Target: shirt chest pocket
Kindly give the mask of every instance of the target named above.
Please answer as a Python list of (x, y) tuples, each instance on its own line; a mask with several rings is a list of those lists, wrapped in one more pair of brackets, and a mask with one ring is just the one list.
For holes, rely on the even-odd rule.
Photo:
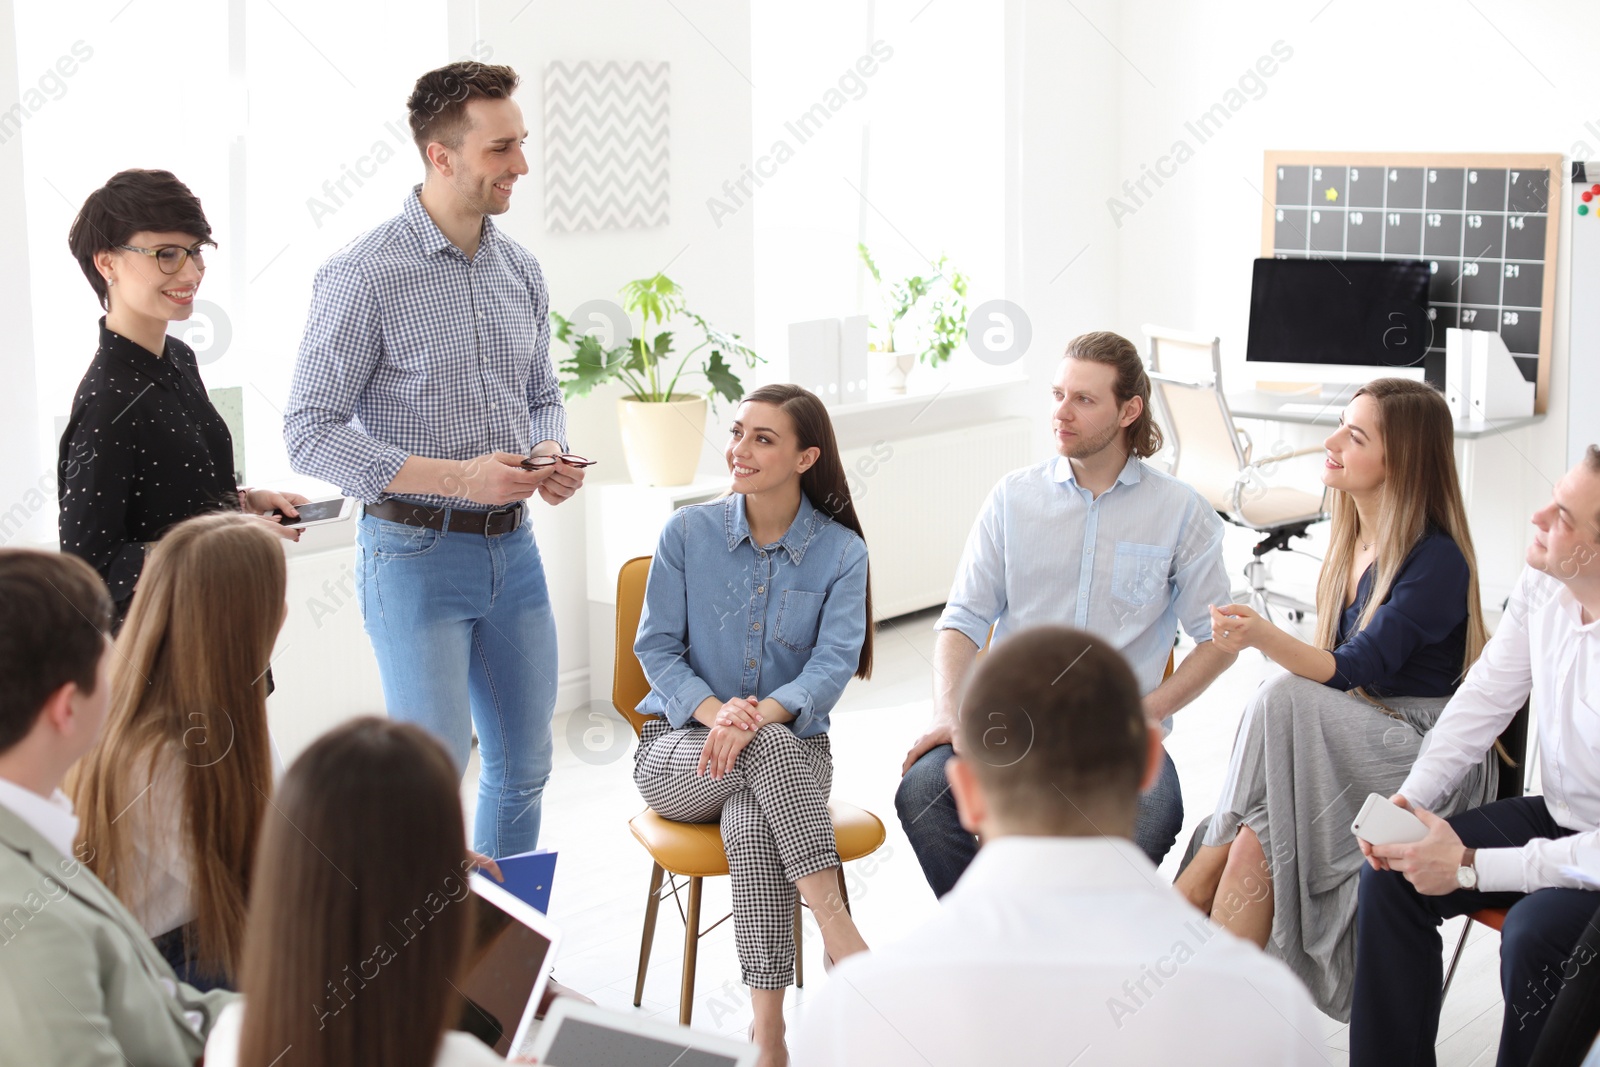
[(1172, 553), (1169, 547), (1118, 540), (1115, 545), (1112, 584), (1113, 598), (1136, 607), (1144, 607), (1156, 602), (1167, 591)]
[(792, 650), (799, 652), (809, 651), (816, 643), (819, 628), (820, 614), (825, 597), (823, 593), (795, 590), (789, 590), (782, 593), (774, 637), (779, 643)]

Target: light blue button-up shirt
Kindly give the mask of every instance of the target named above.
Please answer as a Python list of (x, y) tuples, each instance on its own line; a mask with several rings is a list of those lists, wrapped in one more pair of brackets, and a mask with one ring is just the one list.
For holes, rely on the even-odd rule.
[(1071, 625), (1100, 636), (1126, 656), (1145, 695), (1159, 687), (1179, 624), (1196, 643), (1212, 640), (1208, 605), (1231, 602), (1221, 551), (1223, 523), (1215, 511), (1191, 486), (1130, 457), (1113, 485), (1098, 497), (1077, 483), (1069, 460), (1060, 457), (1010, 473), (992, 491), (970, 533), (949, 599), (935, 628), (956, 628), (982, 649), (993, 624), (997, 644), (1011, 633), (1040, 624)]
[[(537, 259), (485, 218), (477, 254), (470, 259), (444, 236), (419, 202), (419, 185), (407, 199), (401, 214), (352, 242), (319, 268), (287, 406), (283, 433), (293, 469), (336, 484), (348, 495), (376, 504), (409, 455), (464, 461), (496, 450), (525, 455), (532, 445), (548, 439), (566, 444), (565, 408), (549, 352), (548, 295)], [(419, 495), (407, 498), (429, 506), (484, 510), (487, 506), (461, 498)]]
[(675, 727), (683, 727), (706, 697), (774, 699), (795, 716), (789, 727), (802, 738), (827, 732), (830, 712), (857, 668), (866, 629), (867, 550), (863, 538), (817, 509), (802, 495), (799, 511), (784, 536), (772, 545), (754, 545), (740, 493), (676, 511), (661, 534), (649, 574), (642, 616), (634, 648), (652, 689), (636, 708), (640, 713), (663, 716)]

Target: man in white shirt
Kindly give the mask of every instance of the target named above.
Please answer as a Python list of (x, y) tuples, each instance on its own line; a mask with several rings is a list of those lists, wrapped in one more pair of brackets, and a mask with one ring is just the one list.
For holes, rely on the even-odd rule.
[[(1007, 475), (992, 491), (969, 536), (945, 610), (936, 625), (932, 724), (907, 751), (896, 797), (897, 812), (935, 895), (948, 893), (977, 851), (977, 841), (960, 825), (942, 768), (953, 752), (958, 694), (979, 650), (990, 640), (998, 648), (1011, 633), (1038, 624), (1066, 624), (1095, 633), (1129, 659), (1151, 720), (1163, 722), (1196, 697), (1236, 659), (1213, 644), (1209, 608), (1232, 599), (1221, 553), (1223, 525), (1214, 509), (1194, 488), (1144, 463), (1163, 443), (1150, 406), (1150, 381), (1135, 346), (1120, 335), (1105, 331), (1079, 335), (1069, 343), (1052, 382), (1052, 426), (1057, 456)], [(1176, 839), (1184, 818), (1177, 768), (1164, 753), (1160, 772), (1141, 802), (1133, 841), (1158, 865)], [(1169, 678), (1164, 674), (1180, 624), (1197, 645)]]
[[(1411, 845), (1362, 846), (1372, 866), (1362, 871), (1357, 920), (1357, 964), (1350, 1044), (1352, 1065), (1432, 1063), (1442, 997), (1440, 921), (1486, 908), (1510, 908), (1501, 933), (1501, 974), (1504, 1009), (1498, 1063), (1503, 1067), (1528, 1063), (1556, 994), (1578, 964), (1572, 951), (1600, 905), (1600, 895), (1581, 874), (1583, 853), (1600, 844), (1600, 450), (1591, 445), (1584, 459), (1555, 485), (1552, 502), (1532, 517), (1537, 532), (1500, 626), (1433, 728), (1429, 746), (1392, 800), (1414, 811), (1429, 829), (1426, 838)], [(1535, 715), (1544, 795), (1502, 800), (1444, 821), (1429, 811), (1487, 751), (1526, 700)]]
[(942, 914), (897, 944), (842, 961), (801, 1015), (796, 1061), (808, 1064), (1186, 1064), (1324, 1064), (1320, 1022), (1308, 994), (1285, 965), (1210, 923), (1169, 885), (1131, 840), (1140, 790), (1156, 776), (1162, 757), (1161, 733), (1145, 721), (1137, 678), (1104, 638), (1061, 626), (1042, 626), (1018, 633), (992, 651), (972, 675), (959, 716), (960, 755), (945, 764), (961, 821), (985, 843), (954, 889), (942, 899)]
[(201, 993), (179, 981), (131, 914), (84, 864), (95, 842), (73, 848), (79, 822), (59, 786), (67, 770), (93, 746), (105, 719), (109, 695), (111, 599), (104, 585), (89, 565), (74, 556), (0, 548), (0, 768), (0, 1004), (4, 1004), (0, 1064), (189, 1067), (200, 1058), (207, 1032), (234, 993)]

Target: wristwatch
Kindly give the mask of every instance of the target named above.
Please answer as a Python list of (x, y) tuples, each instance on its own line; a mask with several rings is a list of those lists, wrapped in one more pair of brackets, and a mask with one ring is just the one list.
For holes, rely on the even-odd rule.
[(1456, 879), (1460, 888), (1468, 890), (1476, 889), (1478, 882), (1478, 876), (1474, 865), (1475, 859), (1475, 848), (1466, 848), (1463, 853), (1461, 864), (1456, 871)]

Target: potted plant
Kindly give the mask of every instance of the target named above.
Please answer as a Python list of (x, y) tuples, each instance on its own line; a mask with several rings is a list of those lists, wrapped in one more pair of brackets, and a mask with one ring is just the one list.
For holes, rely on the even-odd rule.
[[(583, 332), (560, 313), (551, 312), (554, 336), (566, 345), (570, 355), (559, 364), (563, 393), (568, 398), (585, 396), (601, 384), (618, 379), (629, 393), (617, 401), (626, 463), (634, 483), (652, 485), (681, 485), (692, 481), (703, 441), (708, 399), (720, 397), (736, 403), (745, 392), (729, 361), (730, 357), (752, 369), (761, 359), (737, 335), (718, 328), (685, 306), (681, 287), (661, 273), (628, 282), (621, 289), (623, 316), (637, 316), (641, 327), (616, 346), (606, 349), (595, 335)], [(674, 319), (686, 319), (697, 328), (701, 340), (679, 356), (674, 350), (674, 335), (670, 328), (647, 334)], [(689, 387), (696, 377), (704, 384), (700, 391)]]
[(885, 317), (882, 323), (872, 323), (880, 336), (868, 349), (876, 353), (873, 377), (890, 393), (905, 393), (907, 377), (919, 356), (929, 367), (943, 364), (966, 338), (968, 278), (951, 268), (945, 255), (932, 263), (933, 274), (926, 276), (915, 274), (887, 284), (866, 244), (858, 244), (859, 255), (877, 286)]

